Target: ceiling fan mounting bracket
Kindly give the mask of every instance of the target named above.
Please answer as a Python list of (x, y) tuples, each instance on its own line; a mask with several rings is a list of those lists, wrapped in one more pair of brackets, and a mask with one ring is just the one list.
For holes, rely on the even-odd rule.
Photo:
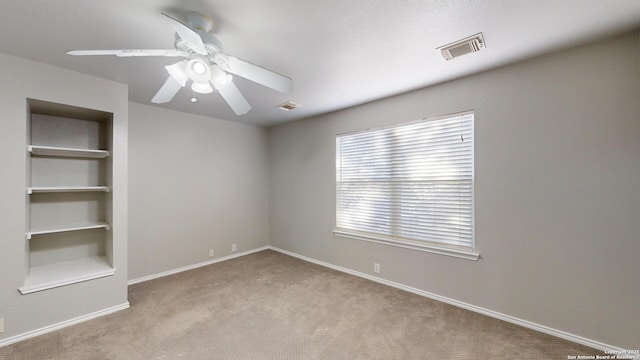
[(195, 12), (189, 12), (186, 17), (187, 23), (194, 29), (199, 30), (205, 32), (209, 32), (213, 29), (214, 23), (213, 19), (210, 17), (201, 13)]

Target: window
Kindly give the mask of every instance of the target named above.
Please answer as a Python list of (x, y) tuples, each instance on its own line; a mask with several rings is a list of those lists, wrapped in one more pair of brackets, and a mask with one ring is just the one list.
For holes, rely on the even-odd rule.
[(473, 207), (473, 113), (468, 112), (444, 117), (427, 119), (397, 126), (340, 135), (336, 138), (337, 210), (336, 234), (360, 239), (476, 260), (479, 255), (474, 252)]

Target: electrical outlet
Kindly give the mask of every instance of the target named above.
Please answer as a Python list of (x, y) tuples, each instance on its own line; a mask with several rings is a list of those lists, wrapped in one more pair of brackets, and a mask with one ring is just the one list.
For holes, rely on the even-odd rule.
[(212, 257), (214, 256), (214, 249), (212, 248), (213, 249), (209, 249), (209, 256)]
[(232, 249), (231, 247), (232, 252), (238, 251), (237, 250), (237, 246), (236, 244), (232, 244)]
[(380, 264), (378, 263), (374, 263), (374, 272), (376, 273), (380, 273)]
[(4, 332), (4, 322), (3, 318), (0, 318), (0, 333)]

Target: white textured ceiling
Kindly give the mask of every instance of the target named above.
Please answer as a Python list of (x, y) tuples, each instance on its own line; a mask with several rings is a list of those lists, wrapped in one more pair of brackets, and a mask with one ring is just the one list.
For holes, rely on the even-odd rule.
[[(167, 76), (163, 66), (176, 62), (175, 58), (74, 57), (64, 54), (69, 49), (101, 49), (172, 48), (174, 33), (161, 11), (181, 18), (188, 10), (209, 14), (217, 22), (213, 32), (223, 44), (225, 53), (235, 56), (291, 77), (294, 82), (294, 92), (285, 95), (237, 77), (235, 82), (254, 108), (246, 115), (235, 116), (218, 94), (198, 95), (198, 103), (190, 103), (191, 91), (184, 89), (164, 108), (257, 125), (268, 126), (332, 111), (434, 84), (567, 47), (640, 28), (640, 0), (281, 0), (112, 0), (98, 1), (76, 0), (0, 0), (0, 52), (128, 84), (130, 101), (148, 104)], [(482, 31), (487, 45), (485, 50), (446, 62), (434, 48)], [(288, 100), (303, 104), (302, 108), (288, 113), (273, 106)]]

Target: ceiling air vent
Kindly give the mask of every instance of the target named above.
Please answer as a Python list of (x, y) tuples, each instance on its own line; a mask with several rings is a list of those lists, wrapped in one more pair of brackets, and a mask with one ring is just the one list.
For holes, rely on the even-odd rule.
[(277, 108), (286, 111), (290, 111), (295, 109), (299, 107), (301, 107), (301, 105), (291, 101), (288, 101), (279, 105), (276, 105)]
[(465, 38), (449, 44), (437, 48), (445, 59), (448, 60), (470, 53), (479, 51), (485, 47), (485, 42), (482, 33), (479, 33), (466, 38)]

